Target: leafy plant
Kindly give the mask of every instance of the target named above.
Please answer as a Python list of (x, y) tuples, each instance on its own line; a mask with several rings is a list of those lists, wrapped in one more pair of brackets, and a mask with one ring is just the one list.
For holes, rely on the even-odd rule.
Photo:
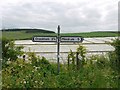
[(85, 64), (85, 60), (86, 56), (85, 57), (86, 53), (86, 47), (82, 45), (79, 45), (78, 49), (77, 47), (77, 51), (79, 58), (79, 62), (81, 67)]
[(9, 40), (5, 38), (3, 38), (2, 41), (2, 57), (3, 59), (2, 63), (5, 64), (7, 60), (8, 61), (13, 61), (17, 60), (19, 56), (22, 56), (24, 52), (22, 51), (23, 47), (24, 46), (15, 46), (14, 41), (13, 40)]
[[(71, 64), (72, 64), (73, 69), (75, 66), (75, 54), (71, 49), (70, 52), (68, 54), (69, 63)], [(73, 63), (71, 63), (71, 62), (72, 62)]]
[(120, 39), (119, 38), (115, 38), (117, 39), (114, 39), (112, 43), (109, 44), (111, 45), (116, 49), (114, 51), (109, 53), (110, 63), (111, 61), (111, 67), (115, 70), (119, 71), (120, 74)]
[[(57, 71), (57, 64), (55, 63), (51, 63), (44, 57), (37, 57), (34, 52), (28, 53), (25, 54), (28, 56), (28, 61), (30, 61), (29, 63), (23, 60), (24, 59), (17, 58), (13, 60), (12, 61), (13, 57), (9, 63), (7, 63), (8, 66), (2, 69), (2, 85), (3, 89), (6, 88), (48, 88), (117, 88), (118, 86), (118, 78), (119, 76), (117, 72), (109, 66), (109, 62), (107, 57), (102, 55), (91, 56), (90, 58), (85, 58), (86, 50), (84, 46), (80, 45), (77, 50), (78, 53), (81, 58), (81, 61), (85, 61), (81, 63), (83, 65), (82, 69), (76, 70), (72, 68), (72, 70), (69, 70), (65, 68), (68, 67), (61, 64), (60, 65), (60, 72), (58, 76)], [(70, 51), (68, 57), (71, 58), (71, 62), (70, 67), (74, 65), (75, 65), (76, 57), (76, 53), (71, 50)], [(13, 49), (17, 47), (12, 44), (7, 43), (5, 46), (8, 47), (6, 51), (7, 52), (6, 55), (7, 55), (9, 47), (10, 47)], [(115, 58), (110, 58), (111, 60), (110, 62)], [(113, 57), (114, 54), (110, 53), (112, 54), (111, 57)], [(96, 60), (96, 62), (92, 62)], [(6, 56), (3, 57), (6, 58)], [(19, 52), (18, 55), (19, 57)], [(116, 58), (116, 53), (115, 56)], [(90, 63), (88, 62), (91, 61)]]
[(85, 61), (86, 49), (86, 47), (82, 45), (79, 45), (79, 47), (77, 49), (78, 54), (81, 56), (83, 61)]

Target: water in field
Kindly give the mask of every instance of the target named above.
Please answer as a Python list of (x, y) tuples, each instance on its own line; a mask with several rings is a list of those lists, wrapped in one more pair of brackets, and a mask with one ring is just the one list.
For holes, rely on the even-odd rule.
[[(14, 42), (16, 43), (14, 44), (19, 45), (23, 45), (24, 47), (23, 51), (24, 50), (26, 52), (35, 52), (37, 55), (46, 57), (46, 58), (55, 62), (56, 61), (57, 53), (56, 54), (57, 50), (57, 46), (56, 43), (52, 43), (46, 42), (48, 43), (42, 42), (32, 42), (32, 40), (19, 40)], [(86, 47), (87, 51), (98, 51), (96, 52), (92, 52), (93, 55), (94, 54), (100, 54), (103, 52), (97, 52), (100, 51), (113, 51), (114, 49), (113, 47), (107, 44), (102, 44), (106, 42), (106, 41), (108, 42), (112, 41), (110, 40), (115, 38), (113, 37), (106, 37), (104, 38), (84, 38), (84, 40), (82, 44)], [(66, 61), (68, 53), (66, 53), (70, 51), (70, 48), (74, 53), (79, 45), (78, 43), (61, 43), (60, 48), (60, 58), (61, 58), (60, 60), (63, 64)], [(90, 55), (92, 53), (89, 53), (91, 52), (87, 53), (87, 55)]]

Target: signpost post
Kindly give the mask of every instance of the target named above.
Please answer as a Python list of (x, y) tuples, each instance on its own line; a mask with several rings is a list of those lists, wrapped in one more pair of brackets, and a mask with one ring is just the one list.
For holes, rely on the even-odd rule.
[(58, 25), (57, 31), (58, 29), (57, 33), (57, 37), (55, 36), (36, 36), (32, 38), (32, 41), (35, 42), (57, 42), (57, 69), (59, 75), (60, 69), (60, 61), (59, 63), (60, 57), (60, 42), (83, 42), (84, 39), (82, 37), (78, 36), (60, 36), (60, 25)]
[(59, 75), (60, 67), (60, 62), (59, 64), (60, 56), (60, 26), (58, 24), (58, 28), (56, 29), (58, 29), (57, 42), (57, 59), (58, 69), (58, 73)]

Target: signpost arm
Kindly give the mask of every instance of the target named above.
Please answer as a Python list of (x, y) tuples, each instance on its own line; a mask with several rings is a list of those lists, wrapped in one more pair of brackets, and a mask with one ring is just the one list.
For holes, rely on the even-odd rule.
[(57, 61), (58, 67), (57, 65), (58, 71), (58, 75), (60, 71), (60, 62), (59, 64), (60, 56), (60, 26), (58, 24), (58, 28), (56, 29), (58, 29), (57, 40)]

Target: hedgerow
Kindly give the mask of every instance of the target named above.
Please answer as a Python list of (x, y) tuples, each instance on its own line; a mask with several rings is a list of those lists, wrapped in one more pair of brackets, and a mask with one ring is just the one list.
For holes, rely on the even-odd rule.
[[(20, 53), (20, 55), (26, 54), (28, 56), (28, 60), (26, 62), (23, 58), (19, 58), (15, 55), (17, 58), (13, 58), (13, 55), (6, 56), (5, 57), (5, 52), (6, 54), (9, 52), (8, 47), (13, 47), (9, 50), (11, 50), (16, 53), (17, 49), (19, 52), (22, 52), (22, 48), (18, 49), (17, 48), (19, 48), (15, 46), (13, 42), (12, 41), (12, 46), (7, 46), (8, 44), (8, 42), (4, 44), (5, 46), (3, 47), (8, 49), (3, 49), (7, 52), (2, 51), (4, 52), (4, 56), (3, 60), (4, 62), (4, 58), (6, 62), (3, 64), (2, 73), (2, 87), (5, 88), (118, 88), (118, 72), (116, 71), (111, 67), (111, 63), (112, 59), (111, 57), (107, 58), (107, 57), (103, 55), (99, 55), (97, 56), (93, 55), (88, 58), (89, 57), (85, 57), (85, 50), (82, 45), (79, 46), (77, 50), (81, 56), (84, 63), (81, 63), (81, 65), (79, 69), (71, 68), (70, 67), (76, 67), (75, 61), (75, 57), (73, 52), (72, 51), (69, 53), (69, 57), (73, 59), (72, 63), (69, 65), (69, 68), (67, 64), (64, 64), (66, 65), (60, 64), (60, 72), (61, 73), (57, 74), (57, 64), (53, 63), (51, 63), (44, 57), (39, 57), (34, 54), (36, 53)], [(11, 45), (11, 41), (10, 40), (9, 45)], [(19, 55), (19, 53), (16, 54)], [(112, 65), (116, 65), (114, 64), (112, 64)], [(82, 52), (80, 51), (83, 50)]]

